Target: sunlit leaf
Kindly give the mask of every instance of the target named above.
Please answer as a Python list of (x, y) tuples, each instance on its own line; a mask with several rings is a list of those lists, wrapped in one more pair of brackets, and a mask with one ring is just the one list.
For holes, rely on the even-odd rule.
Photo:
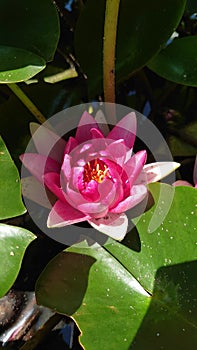
[(8, 225), (0, 224), (0, 255), (1, 259), (0, 278), (0, 298), (10, 289), (14, 282), (17, 276), (20, 269), (22, 260), (26, 249), (29, 244), (35, 239), (35, 236), (30, 232), (22, 228)]
[(1, 137), (0, 138), (0, 220), (24, 214), (26, 210), (22, 202), (20, 180), (19, 176), (18, 171), (7, 149)]
[[(183, 188), (175, 188), (175, 196), (168, 215), (155, 232), (149, 233), (149, 225), (152, 218), (155, 206), (143, 215), (137, 225), (139, 234), (138, 249), (132, 250), (134, 237), (132, 231), (124, 242), (127, 246), (109, 239), (103, 248), (98, 245), (88, 246), (85, 242), (69, 248), (54, 258), (39, 277), (36, 288), (37, 299), (40, 304), (50, 307), (61, 313), (72, 315), (82, 332), (81, 341), (86, 350), (91, 349), (93, 343), (96, 350), (101, 350), (106, 347), (110, 350), (119, 349), (124, 350), (133, 349), (145, 349), (148, 343), (154, 350), (159, 348), (174, 349), (174, 338), (177, 346), (181, 349), (187, 346), (191, 348), (196, 338), (196, 297), (195, 293), (196, 285), (194, 281), (197, 237), (196, 218), (196, 189)], [(157, 206), (161, 186), (165, 189), (169, 185), (151, 184), (150, 190)], [(168, 198), (163, 198), (163, 206), (167, 202)]]
[(52, 1), (45, 0), (39, 1), (40, 0), (28, 1), (22, 0), (18, 2), (14, 2), (10, 0), (1, 0), (0, 25), (0, 41), (1, 45), (0, 50), (0, 82), (17, 82), (28, 79), (39, 72), (40, 70), (44, 69), (46, 62), (52, 60), (56, 49), (59, 36), (59, 21), (56, 9)]
[(33, 53), (29, 51), (22, 49), (14, 47), (0, 46), (0, 83), (11, 83), (18, 82), (29, 79), (35, 75), (43, 69), (44, 69), (46, 64), (44, 59)]
[[(59, 312), (73, 316), (83, 333), (82, 342), (86, 349), (91, 349), (91, 344), (94, 344), (94, 349), (101, 349), (106, 347), (110, 350), (117, 348), (122, 350), (127, 349), (138, 328), (151, 300), (150, 296), (145, 291), (123, 266), (102, 247), (82, 248), (78, 247), (70, 248), (53, 259), (48, 265), (37, 282), (37, 298), (38, 302), (49, 307), (53, 308)], [(55, 288), (52, 288), (52, 284), (55, 284)]]

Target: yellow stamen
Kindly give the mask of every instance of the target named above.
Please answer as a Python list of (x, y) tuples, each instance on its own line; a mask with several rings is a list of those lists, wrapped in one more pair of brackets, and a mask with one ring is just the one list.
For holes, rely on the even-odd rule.
[(86, 164), (84, 167), (84, 182), (87, 183), (93, 180), (97, 181), (98, 183), (102, 183), (106, 177), (111, 178), (108, 167), (106, 165), (103, 161), (98, 159), (95, 159), (91, 161), (86, 163)]

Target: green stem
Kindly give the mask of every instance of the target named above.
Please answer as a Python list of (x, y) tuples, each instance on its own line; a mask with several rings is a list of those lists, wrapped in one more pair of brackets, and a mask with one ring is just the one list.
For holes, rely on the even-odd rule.
[(21, 101), (27, 108), (35, 117), (41, 124), (45, 122), (46, 120), (46, 118), (44, 116), (38, 109), (34, 104), (26, 95), (19, 87), (17, 84), (13, 83), (9, 84), (7, 84), (8, 86), (12, 91)]
[(120, 0), (106, 0), (105, 21), (104, 28), (103, 51), (103, 74), (104, 94), (104, 98), (105, 102), (115, 103), (115, 55), (116, 41), (117, 27), (119, 8)]
[(70, 68), (64, 71), (44, 78), (44, 81), (48, 83), (56, 83), (63, 80), (74, 78), (78, 76), (77, 72), (76, 72), (75, 68)]

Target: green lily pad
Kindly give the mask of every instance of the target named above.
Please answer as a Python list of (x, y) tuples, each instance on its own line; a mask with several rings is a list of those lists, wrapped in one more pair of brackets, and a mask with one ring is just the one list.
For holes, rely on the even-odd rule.
[[(72, 315), (78, 324), (83, 333), (82, 342), (87, 350), (92, 348), (92, 344), (94, 344), (94, 349), (99, 349), (106, 348), (110, 350), (117, 348), (124, 350), (128, 349), (130, 342), (135, 335), (151, 299), (149, 295), (130, 274), (124, 267), (103, 248), (99, 246), (94, 248), (81, 248), (77, 246), (61, 253), (49, 263), (37, 282), (37, 299), (38, 303), (52, 308), (61, 313)], [(51, 288), (55, 283), (55, 287)]]
[[(115, 242), (111, 246), (105, 245), (111, 254), (118, 256), (121, 263), (126, 266), (129, 271), (135, 276), (142, 286), (152, 294), (154, 287), (155, 279), (155, 275), (158, 269), (164, 266), (169, 266), (187, 262), (197, 259), (197, 251), (196, 247), (197, 239), (197, 226), (196, 222), (197, 206), (196, 197), (197, 193), (195, 188), (183, 186), (179, 187), (174, 187), (164, 184), (155, 183), (149, 185), (149, 189), (154, 198), (155, 204), (151, 209), (143, 214), (138, 222), (135, 220), (140, 239), (141, 247), (140, 252), (132, 252), (130, 258), (126, 257), (123, 247)], [(169, 211), (164, 220), (160, 219), (168, 206), (168, 199), (175, 194), (172, 203), (170, 204)], [(153, 214), (154, 216), (154, 225), (159, 227), (150, 233), (150, 227), (152, 226)], [(160, 201), (159, 206), (157, 206), (162, 189), (163, 197)]]
[(40, 70), (44, 69), (46, 62), (52, 60), (56, 49), (59, 37), (59, 20), (56, 8), (52, 1), (45, 0), (39, 1), (40, 0), (28, 1), (22, 0), (18, 2), (14, 2), (10, 0), (1, 0), (0, 25), (0, 41), (1, 45), (0, 50), (0, 72), (0, 82), (17, 82), (28, 79), (39, 72)]
[[(186, 0), (173, 0), (173, 7), (171, 0), (163, 0), (159, 1), (155, 0), (141, 0), (137, 1), (133, 0), (124, 0), (120, 2), (119, 20), (117, 31), (116, 62), (116, 77), (117, 81), (126, 79), (136, 71), (142, 67), (158, 52), (177, 26), (184, 11)], [(102, 92), (102, 67), (103, 59), (102, 55), (103, 49), (103, 35), (104, 27), (105, 7), (106, 1), (102, 0), (98, 1), (94, 0), (90, 0), (86, 2), (78, 21), (75, 33), (75, 49), (78, 60), (87, 76), (90, 95), (93, 95)]]
[(32, 233), (22, 228), (8, 225), (0, 224), (0, 242), (1, 240), (0, 249), (1, 262), (0, 277), (0, 297), (4, 296), (9, 289), (10, 289), (14, 282), (17, 276), (20, 269), (22, 260), (26, 249), (29, 244), (36, 238)]
[(148, 63), (148, 67), (157, 74), (166, 79), (174, 82), (180, 84), (197, 87), (197, 36), (189, 36), (180, 39), (176, 39), (156, 56)]
[[(119, 349), (123, 350), (147, 348), (147, 344), (154, 350), (161, 348), (173, 350), (175, 342), (179, 349), (185, 349), (186, 343), (190, 349), (196, 340), (196, 300), (195, 267), (197, 234), (196, 221), (196, 189), (184, 187), (175, 188), (162, 184), (151, 184), (150, 189), (156, 204), (148, 212), (144, 213), (137, 224), (140, 242), (140, 248), (137, 252), (111, 239), (102, 247), (98, 245), (88, 246), (85, 242), (69, 248), (55, 257), (47, 266), (37, 281), (36, 292), (38, 303), (50, 307), (58, 312), (70, 315), (74, 318), (82, 332), (81, 341), (86, 350), (93, 349), (100, 350), (106, 348), (110, 350)], [(169, 212), (165, 219), (154, 232), (148, 233), (150, 224), (158, 199), (161, 187), (165, 190), (168, 196), (170, 191), (175, 191), (175, 195)], [(158, 210), (162, 211), (162, 207)]]
[(21, 215), (25, 213), (26, 209), (23, 204), (21, 196), (21, 191), (20, 180), (19, 176), (18, 171), (4, 143), (0, 136), (0, 169), (1, 167), (0, 176), (0, 220)]
[(0, 46), (0, 58), (1, 56), (0, 65), (0, 83), (13, 83), (23, 81), (29, 79), (45, 68), (46, 64), (43, 58), (29, 51), (22, 49), (14, 47)]

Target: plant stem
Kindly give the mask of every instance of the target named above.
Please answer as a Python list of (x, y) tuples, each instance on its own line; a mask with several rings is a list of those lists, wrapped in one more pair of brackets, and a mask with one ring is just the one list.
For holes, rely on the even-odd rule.
[(119, 8), (120, 0), (106, 0), (105, 21), (104, 28), (103, 51), (103, 73), (104, 95), (104, 101), (107, 102), (115, 103), (115, 55), (116, 41), (117, 27)]
[(64, 80), (74, 78), (78, 76), (77, 72), (76, 72), (75, 68), (70, 68), (64, 71), (44, 78), (44, 81), (48, 83), (53, 83), (51, 84)]
[(38, 109), (34, 104), (26, 95), (19, 87), (18, 85), (14, 83), (9, 83), (11, 84), (7, 84), (8, 86), (12, 91), (21, 101), (27, 108), (35, 117), (41, 124), (45, 122), (46, 120), (46, 118), (44, 116)]

